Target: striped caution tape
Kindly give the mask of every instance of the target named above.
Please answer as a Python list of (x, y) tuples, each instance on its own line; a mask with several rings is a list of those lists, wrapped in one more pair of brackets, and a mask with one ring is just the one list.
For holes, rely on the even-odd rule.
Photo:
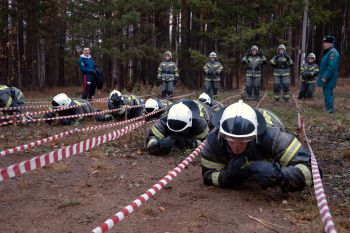
[(321, 176), (319, 170), (317, 161), (312, 149), (305, 131), (305, 126), (302, 115), (301, 117), (300, 124), (301, 124), (301, 128), (303, 133), (309, 150), (311, 154), (311, 164), (313, 179), (315, 195), (316, 197), (317, 203), (321, 217), (322, 222), (326, 233), (336, 233), (335, 225), (329, 208), (326, 196), (323, 186)]
[(32, 112), (23, 114), (12, 115), (0, 116), (0, 119), (11, 119), (15, 117), (20, 118), (20, 117), (24, 117), (28, 115), (32, 116), (37, 115), (41, 115), (46, 113), (57, 112), (71, 109), (78, 108), (85, 105), (90, 104), (88, 103), (81, 103), (83, 104), (71, 106), (59, 108), (52, 109), (41, 111)]
[(324, 229), (326, 233), (337, 233), (335, 226), (328, 204), (321, 177), (316, 157), (309, 142), (305, 129), (304, 118), (299, 112), (300, 107), (296, 98), (294, 94), (293, 97), (297, 110), (297, 125), (304, 137), (309, 150), (311, 155), (311, 167), (315, 194)]
[(174, 178), (178, 175), (192, 162), (194, 158), (198, 156), (202, 150), (205, 142), (204, 142), (196, 148), (191, 154), (176, 167), (159, 181), (159, 182), (154, 185), (143, 194), (141, 195), (124, 208), (102, 224), (91, 231), (90, 233), (99, 233), (106, 232), (113, 227), (127, 216), (133, 212), (152, 197), (166, 185), (171, 182), (173, 178)]
[[(101, 125), (83, 128), (76, 128), (63, 132), (54, 135), (49, 137), (37, 140), (37, 141), (25, 144), (1, 151), (0, 152), (0, 158), (4, 156), (5, 156), (34, 148), (49, 142), (55, 141), (65, 137), (73, 134), (82, 132), (87, 133), (91, 131), (105, 129), (110, 128), (121, 125), (130, 123), (136, 121), (141, 120), (145, 117), (140, 116), (140, 117), (133, 118), (125, 121), (108, 124)], [(146, 118), (147, 117), (156, 114), (164, 110), (165, 109), (160, 109), (158, 110), (153, 112), (145, 115)], [(146, 123), (150, 123), (152, 122), (148, 122)]]
[(51, 105), (36, 105), (34, 106), (24, 106), (12, 107), (0, 108), (0, 111), (6, 111), (17, 110), (30, 109), (34, 109), (47, 108)]
[[(64, 119), (81, 118), (79, 117), (94, 116), (99, 115), (107, 113), (117, 112), (121, 110), (121, 108), (116, 109), (106, 110), (89, 113), (78, 114), (65, 116), (61, 116), (49, 118), (44, 118), (28, 119), (24, 119), (18, 120), (15, 122), (20, 123), (37, 122), (48, 121)], [(143, 107), (143, 105), (129, 106), (125, 105), (128, 109), (135, 108), (139, 108)], [(6, 125), (11, 124), (15, 121), (12, 120), (10, 120), (6, 122), (3, 122), (0, 126), (2, 125)]]
[(32, 171), (48, 165), (68, 158), (74, 155), (89, 151), (95, 147), (102, 144), (118, 139), (122, 136), (140, 127), (146, 123), (145, 121), (139, 121), (141, 122), (136, 122), (121, 129), (116, 130), (110, 133), (105, 134), (100, 136), (93, 137), (88, 139), (60, 149), (44, 154), (22, 162), (5, 167), (0, 169), (0, 182), (4, 181), (16, 176), (20, 176), (25, 173), (28, 173)]

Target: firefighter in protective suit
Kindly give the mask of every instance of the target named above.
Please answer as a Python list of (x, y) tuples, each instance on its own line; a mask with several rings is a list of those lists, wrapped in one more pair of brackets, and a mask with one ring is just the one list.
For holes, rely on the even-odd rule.
[[(69, 98), (65, 93), (61, 93), (55, 96), (54, 95), (51, 105), (48, 109), (55, 109), (76, 106), (76, 107), (55, 112), (50, 112), (45, 114), (43, 118), (51, 118), (59, 116), (68, 116), (82, 114), (87, 113), (91, 113), (101, 111), (94, 108), (87, 100), (81, 99), (77, 99)], [(83, 119), (83, 116), (78, 116), (80, 117), (55, 120), (46, 120), (46, 124), (47, 123), (51, 125), (54, 121), (61, 125), (66, 125), (79, 124), (79, 121)], [(103, 114), (95, 115), (95, 121), (104, 121), (113, 120), (110, 116)]]
[(266, 62), (266, 57), (263, 55), (259, 53), (259, 48), (255, 45), (253, 45), (250, 50), (249, 54), (245, 55), (242, 59), (242, 63), (247, 66), (246, 67), (246, 87), (245, 92), (247, 99), (251, 99), (258, 100), (260, 97), (260, 92), (262, 71), (262, 67)]
[(155, 114), (153, 114), (147, 117), (147, 121), (150, 121), (158, 119), (166, 112), (168, 106), (172, 105), (172, 102), (164, 99), (154, 98), (149, 98), (145, 103), (145, 114), (149, 114), (156, 111), (160, 110), (162, 110)]
[[(127, 118), (129, 119), (137, 117), (142, 116), (143, 111), (143, 107), (141, 105), (145, 102), (140, 98), (134, 95), (122, 95), (121, 92), (117, 91), (118, 90), (114, 90), (110, 93), (109, 97), (108, 108), (109, 110), (116, 109), (120, 109), (119, 111), (113, 112), (107, 115), (111, 115), (114, 117), (121, 117), (125, 116), (125, 112), (127, 108)], [(132, 107), (134, 106), (140, 106), (138, 107)]]
[(172, 55), (170, 51), (166, 51), (164, 54), (164, 61), (161, 62), (158, 68), (158, 74), (157, 79), (162, 82), (162, 98), (168, 97), (169, 96), (173, 96), (173, 94), (175, 87), (175, 81), (179, 79), (179, 75), (176, 63), (171, 60), (172, 59)]
[(174, 146), (182, 149), (187, 148), (194, 148), (200, 144), (207, 136), (209, 132), (208, 121), (211, 120), (205, 118), (209, 115), (204, 114), (204, 106), (199, 107), (198, 104), (191, 100), (187, 99), (183, 99), (172, 105), (164, 116), (161, 117), (159, 122), (155, 123), (149, 130), (147, 141), (147, 148), (150, 153), (156, 155), (160, 155), (169, 154)]
[(315, 63), (316, 57), (314, 53), (310, 53), (307, 57), (307, 62), (302, 65), (301, 70), (301, 78), (300, 89), (298, 98), (301, 99), (303, 98), (312, 99), (314, 91), (315, 91), (316, 78), (318, 74), (319, 70), (319, 66)]
[(213, 98), (211, 98), (208, 94), (204, 93), (203, 93), (199, 96), (198, 101), (199, 101), (208, 106), (214, 111), (217, 111), (224, 107), (224, 105), (218, 101)]
[(285, 45), (282, 44), (278, 46), (277, 51), (278, 54), (274, 56), (271, 60), (271, 64), (274, 68), (274, 96), (275, 100), (279, 101), (281, 97), (281, 87), (283, 91), (283, 97), (282, 95), (283, 100), (288, 101), (290, 96), (289, 94), (290, 76), (290, 68), (293, 64), (293, 62), (290, 56), (286, 53), (286, 49)]
[[(304, 187), (312, 185), (310, 154), (293, 135), (284, 132), (280, 121), (272, 114), (268, 111), (255, 109), (240, 101), (215, 114), (213, 118), (213, 124), (217, 128), (208, 135), (207, 142), (203, 149), (201, 159), (203, 180), (206, 185), (213, 185), (223, 187), (233, 187), (241, 185), (246, 179), (251, 178), (257, 182), (260, 187), (264, 189), (275, 186), (280, 186), (283, 192), (301, 191)], [(264, 117), (264, 111), (267, 116)]]
[[(22, 91), (15, 87), (9, 87), (5, 85), (0, 85), (0, 108), (17, 107), (24, 105), (25, 100)], [(20, 110), (10, 110), (8, 111), (4, 111), (2, 112), (6, 115), (11, 115), (14, 113), (12, 112), (20, 113)]]
[(209, 61), (205, 64), (203, 69), (205, 76), (205, 93), (212, 97), (217, 95), (218, 90), (220, 86), (220, 82), (222, 73), (223, 72), (223, 68), (222, 64), (218, 61), (217, 60), (217, 56), (215, 52), (211, 52), (209, 56)]

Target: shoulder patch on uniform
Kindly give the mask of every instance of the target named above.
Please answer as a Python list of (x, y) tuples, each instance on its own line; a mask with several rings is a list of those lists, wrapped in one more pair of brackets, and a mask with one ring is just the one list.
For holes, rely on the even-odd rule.
[(330, 53), (329, 59), (332, 59), (330, 60), (334, 59), (334, 52), (332, 50)]

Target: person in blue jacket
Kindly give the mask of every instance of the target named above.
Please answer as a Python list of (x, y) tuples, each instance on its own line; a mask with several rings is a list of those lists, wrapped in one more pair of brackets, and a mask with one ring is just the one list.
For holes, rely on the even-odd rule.
[(78, 62), (80, 67), (80, 71), (82, 72), (83, 76), (83, 92), (82, 99), (90, 99), (95, 95), (96, 83), (96, 72), (95, 68), (96, 66), (90, 54), (90, 50), (87, 46), (83, 49), (83, 53), (80, 57)]
[(334, 101), (333, 88), (335, 88), (338, 77), (339, 67), (340, 56), (338, 52), (334, 47), (335, 37), (331, 36), (325, 36), (323, 39), (323, 48), (324, 50), (320, 65), (320, 67), (317, 82), (318, 86), (323, 88), (323, 92), (326, 112), (330, 113), (334, 113)]

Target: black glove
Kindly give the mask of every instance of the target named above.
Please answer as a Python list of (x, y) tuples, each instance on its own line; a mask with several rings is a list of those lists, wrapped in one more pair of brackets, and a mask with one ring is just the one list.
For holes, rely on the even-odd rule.
[(249, 171), (252, 175), (255, 180), (260, 186), (263, 189), (277, 185), (280, 185), (283, 179), (283, 175), (281, 171), (280, 165), (277, 163), (273, 163), (266, 161), (262, 160), (264, 161), (255, 161), (251, 163), (248, 167)]
[(220, 75), (221, 72), (217, 70), (215, 73), (216, 75)]
[[(51, 113), (47, 113), (44, 115), (44, 119), (47, 118), (51, 118), (55, 117), (55, 113), (49, 112)], [(50, 125), (53, 123), (53, 120), (46, 120), (44, 121)]]
[(194, 138), (187, 138), (185, 141), (185, 147), (188, 148), (194, 148), (198, 146), (197, 140)]
[(77, 124), (79, 124), (78, 120), (70, 119), (60, 119), (60, 121), (59, 121), (61, 125), (70, 125), (74, 123)]
[(245, 156), (241, 155), (242, 156), (237, 156), (231, 159), (227, 166), (222, 171), (221, 186), (226, 187), (228, 187), (240, 185), (244, 182), (242, 181), (249, 176), (249, 173), (247, 168), (248, 160)]
[(161, 139), (158, 141), (158, 145), (159, 149), (162, 153), (169, 154), (171, 152), (172, 148), (173, 147), (175, 143), (175, 139), (174, 139), (170, 137), (166, 137), (166, 138)]

